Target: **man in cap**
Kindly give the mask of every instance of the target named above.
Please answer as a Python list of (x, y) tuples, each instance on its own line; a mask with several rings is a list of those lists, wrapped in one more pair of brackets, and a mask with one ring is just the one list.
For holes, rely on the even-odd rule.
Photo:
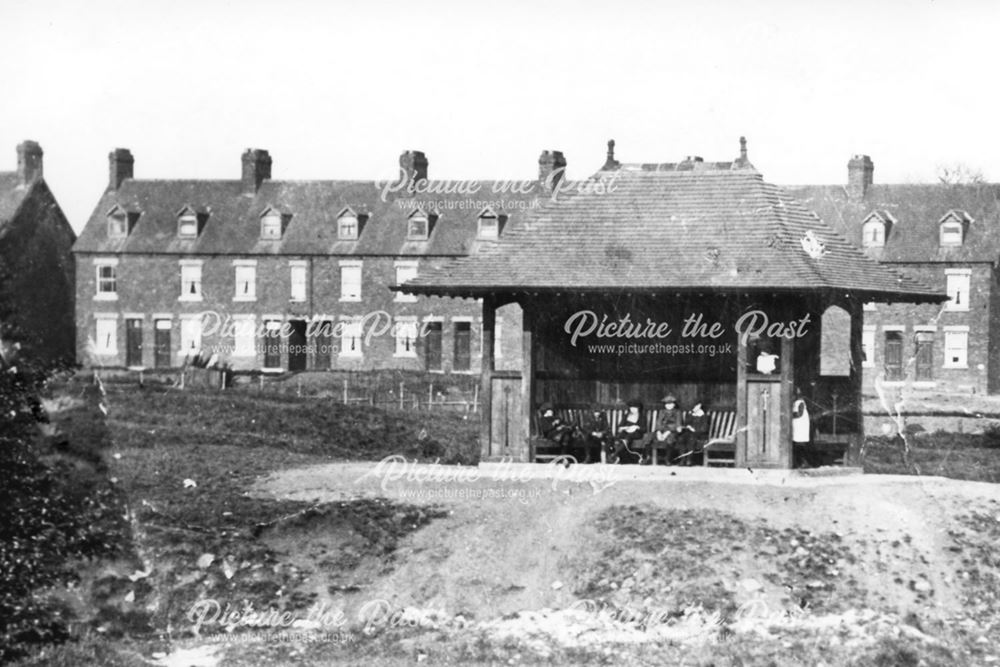
[(655, 447), (665, 447), (667, 454), (667, 463), (672, 465), (674, 458), (680, 453), (675, 451), (679, 436), (683, 430), (683, 412), (678, 408), (676, 397), (668, 393), (662, 400), (664, 407), (660, 412), (654, 431), (649, 439), (647, 457), (652, 453), (651, 449)]

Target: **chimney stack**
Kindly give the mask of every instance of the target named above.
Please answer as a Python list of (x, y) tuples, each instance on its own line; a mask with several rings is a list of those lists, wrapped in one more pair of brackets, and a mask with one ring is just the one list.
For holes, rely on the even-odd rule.
[(400, 174), (403, 181), (408, 187), (417, 182), (428, 180), (428, 161), (425, 155), (422, 151), (405, 150), (400, 156), (399, 160)]
[(565, 157), (561, 151), (555, 151), (543, 150), (538, 160), (539, 170), (539, 175), (538, 179), (542, 189), (545, 192), (552, 192), (565, 176), (565, 171), (567, 164)]
[(133, 178), (134, 159), (129, 149), (125, 148), (115, 148), (109, 155), (109, 190), (117, 191), (124, 180)]
[(271, 178), (271, 172), (272, 160), (267, 150), (259, 149), (247, 149), (242, 156), (242, 193), (247, 194), (255, 194), (259, 189), (263, 181)]
[(17, 166), (18, 182), (20, 186), (25, 186), (43, 179), (43, 151), (41, 147), (37, 142), (30, 140), (26, 140), (17, 145)]
[(873, 174), (874, 166), (872, 161), (868, 155), (855, 155), (848, 161), (848, 178), (847, 189), (849, 197), (854, 200), (858, 200), (863, 199), (868, 189), (873, 183)]

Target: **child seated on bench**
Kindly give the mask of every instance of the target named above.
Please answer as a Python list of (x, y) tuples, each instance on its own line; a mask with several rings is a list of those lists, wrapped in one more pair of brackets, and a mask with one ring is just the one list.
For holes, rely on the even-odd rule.
[(637, 463), (641, 461), (643, 444), (646, 433), (643, 424), (642, 405), (641, 401), (632, 400), (627, 403), (627, 411), (615, 434), (615, 449), (611, 463)]
[(611, 430), (604, 412), (598, 405), (594, 405), (590, 416), (584, 426), (583, 433), (584, 463), (589, 463), (594, 460), (601, 461), (601, 452), (607, 450), (612, 443)]
[(679, 442), (683, 427), (683, 413), (677, 406), (676, 398), (669, 393), (662, 400), (664, 407), (660, 412), (654, 432), (647, 437), (646, 444), (646, 453), (643, 463), (649, 463), (653, 448), (665, 447), (667, 455), (667, 464), (672, 465), (680, 454)]
[(543, 403), (540, 409), (542, 413), (539, 422), (541, 434), (544, 438), (560, 446), (560, 455), (567, 455), (572, 445), (574, 428), (573, 425), (566, 423), (554, 415), (553, 406), (549, 403)]

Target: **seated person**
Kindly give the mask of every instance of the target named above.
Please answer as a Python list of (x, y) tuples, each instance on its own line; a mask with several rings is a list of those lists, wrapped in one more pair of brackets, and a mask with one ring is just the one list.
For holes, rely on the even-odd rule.
[(710, 428), (709, 415), (704, 411), (702, 403), (697, 403), (691, 410), (686, 413), (684, 431), (681, 435), (682, 451), (682, 465), (691, 465), (693, 457), (700, 452), (707, 441)]
[(667, 464), (671, 465), (680, 454), (679, 437), (683, 430), (683, 414), (677, 405), (676, 398), (668, 393), (662, 400), (664, 407), (660, 412), (654, 431), (647, 440), (647, 456), (652, 453), (652, 447), (665, 447), (667, 452)]
[(540, 429), (542, 437), (559, 445), (562, 455), (568, 454), (572, 443), (574, 429), (572, 425), (566, 423), (562, 420), (554, 415), (553, 406), (549, 403), (543, 403), (540, 409), (542, 413), (540, 420)]
[(589, 418), (584, 425), (583, 433), (584, 463), (589, 463), (595, 459), (600, 460), (600, 452), (610, 447), (612, 443), (611, 430), (603, 410), (594, 405)]
[(615, 449), (612, 459), (612, 463), (639, 463), (642, 458), (642, 444), (646, 435), (645, 429), (643, 425), (642, 404), (640, 400), (632, 400), (627, 403), (627, 411), (615, 434)]

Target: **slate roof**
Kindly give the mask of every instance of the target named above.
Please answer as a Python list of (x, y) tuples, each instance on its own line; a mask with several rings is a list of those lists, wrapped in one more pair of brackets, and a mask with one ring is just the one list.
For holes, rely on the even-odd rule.
[[(403, 292), (467, 296), (502, 291), (549, 290), (759, 290), (852, 290), (877, 300), (906, 296), (914, 300), (939, 301), (945, 297), (870, 259), (785, 191), (767, 182), (748, 164), (722, 163), (723, 167), (688, 170), (622, 165), (612, 192), (573, 192), (545, 205), (511, 227), (496, 244), (482, 248), (478, 253), (426, 272), (402, 287)], [(815, 259), (807, 252), (806, 245), (822, 255)], [(605, 179), (613, 172), (599, 172)]]
[[(451, 208), (447, 206), (502, 199), (506, 205), (529, 204), (540, 192), (524, 194), (493, 194), (494, 182), (481, 181), (479, 193), (433, 192), (455, 182), (428, 181), (430, 192), (412, 196), (391, 192), (384, 202), (379, 184), (372, 181), (295, 181), (265, 180), (255, 194), (242, 194), (240, 180), (125, 180), (117, 191), (107, 191), (101, 198), (74, 247), (75, 252), (96, 253), (266, 255), (447, 256), (463, 256), (477, 249), (479, 207)], [(446, 204), (437, 210), (438, 218), (427, 241), (407, 240), (407, 220), (414, 211), (414, 202), (426, 205), (428, 201)], [(260, 240), (260, 215), (270, 207), (292, 216), (281, 241)], [(198, 239), (180, 239), (177, 235), (177, 214), (186, 206), (210, 215)], [(141, 214), (127, 239), (108, 238), (107, 214), (116, 206)], [(357, 242), (337, 239), (337, 217), (346, 208), (369, 216)], [(497, 211), (515, 220), (523, 213), (515, 207)]]
[[(793, 195), (856, 245), (861, 246), (861, 224), (873, 211), (891, 215), (894, 220), (883, 248), (866, 249), (869, 255), (884, 262), (896, 263), (933, 262), (993, 262), (1000, 258), (1000, 184), (884, 184), (870, 186), (863, 199), (852, 201), (843, 186), (794, 186), (789, 189)], [(950, 211), (964, 212), (971, 218), (963, 245), (958, 247), (941, 247), (939, 241), (939, 223)]]
[(0, 172), (0, 229), (2, 229), (16, 214), (26, 196), (30, 191), (30, 186), (26, 187), (18, 187), (19, 180), (17, 172)]

